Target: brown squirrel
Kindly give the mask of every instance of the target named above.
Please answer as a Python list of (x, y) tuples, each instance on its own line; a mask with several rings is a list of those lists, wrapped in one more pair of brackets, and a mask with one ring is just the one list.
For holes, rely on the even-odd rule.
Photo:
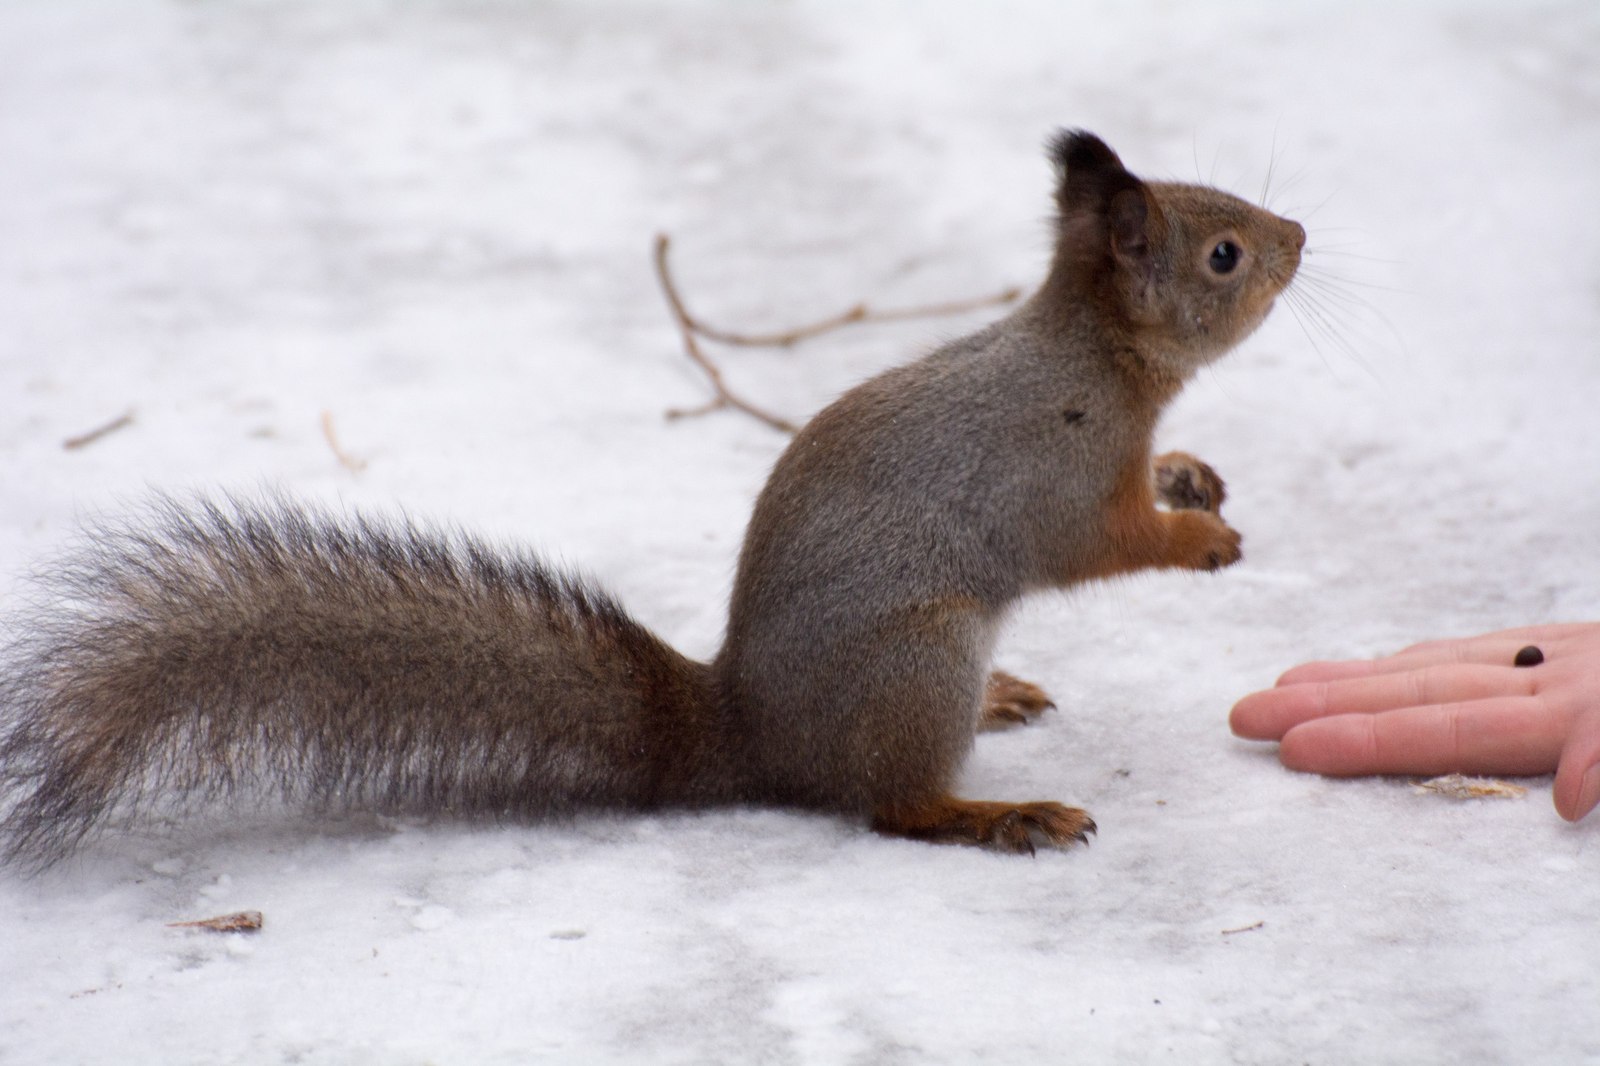
[(592, 587), (528, 557), (496, 554), (475, 540), (358, 519), (343, 522), (285, 504), (161, 503), (151, 527), (102, 530), (50, 580), (59, 605), (23, 627), (0, 659), (0, 770), (7, 858), (44, 864), (63, 856), (110, 817), (191, 796), (266, 784), (297, 800), (390, 810), (535, 815), (590, 808), (637, 809), (768, 803), (860, 816), (882, 833), (1025, 852), (1084, 839), (1096, 827), (1085, 812), (1053, 802), (982, 802), (954, 797), (951, 784), (981, 725), (1032, 718), (1050, 704), (1040, 689), (988, 668), (1005, 611), (1024, 594), (1157, 566), (1215, 571), (1240, 559), (1240, 536), (1219, 517), (1224, 484), (1208, 466), (1181, 452), (1151, 458), (1157, 416), (1192, 374), (1252, 333), (1297, 271), (1303, 227), (1209, 187), (1140, 181), (1098, 137), (1063, 130), (1048, 145), (1057, 172), (1055, 256), (1040, 290), (1006, 319), (855, 387), (816, 416), (784, 451), (759, 498), (741, 551), (724, 646), (709, 664), (682, 657)]

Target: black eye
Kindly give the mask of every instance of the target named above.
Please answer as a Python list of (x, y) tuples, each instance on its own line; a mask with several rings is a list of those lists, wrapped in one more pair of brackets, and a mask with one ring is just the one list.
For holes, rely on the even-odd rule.
[(1237, 266), (1241, 255), (1241, 249), (1234, 243), (1230, 241), (1222, 241), (1215, 246), (1209, 255), (1209, 265), (1213, 272), (1220, 275), (1230, 274)]

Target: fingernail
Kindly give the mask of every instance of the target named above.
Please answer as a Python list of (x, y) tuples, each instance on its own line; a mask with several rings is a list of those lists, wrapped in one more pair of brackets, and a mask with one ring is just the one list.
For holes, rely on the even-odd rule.
[(1581, 782), (1575, 816), (1575, 820), (1582, 817), (1600, 804), (1600, 764), (1596, 764), (1588, 770)]

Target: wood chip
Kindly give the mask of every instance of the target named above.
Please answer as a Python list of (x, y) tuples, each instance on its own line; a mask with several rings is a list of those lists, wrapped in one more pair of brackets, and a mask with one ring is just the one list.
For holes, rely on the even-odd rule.
[(324, 411), (321, 416), (321, 425), (324, 437), (338, 462), (346, 469), (353, 473), (361, 473), (367, 466), (367, 461), (350, 455), (341, 447), (335, 431), (333, 415), (328, 411)]
[(1493, 798), (1516, 799), (1525, 797), (1528, 791), (1524, 787), (1492, 779), (1467, 777), (1460, 774), (1450, 774), (1414, 783), (1414, 790), (1419, 793), (1431, 793), (1455, 799)]
[(263, 924), (263, 914), (259, 911), (242, 911), (194, 921), (168, 923), (168, 928), (194, 928), (223, 933), (253, 933), (259, 931)]

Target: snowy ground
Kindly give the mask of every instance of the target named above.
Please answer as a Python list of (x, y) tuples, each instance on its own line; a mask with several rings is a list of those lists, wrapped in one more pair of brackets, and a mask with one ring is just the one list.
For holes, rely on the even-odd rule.
[[(1155, 575), (1030, 603), (1002, 642), (1001, 664), (1050, 688), (1063, 709), (1032, 728), (982, 739), (966, 773), (970, 795), (1081, 802), (1102, 828), (1092, 848), (1025, 859), (888, 841), (824, 818), (759, 811), (502, 827), (373, 820), (207, 819), (112, 836), (39, 879), (0, 872), (0, 1063), (1600, 1062), (1600, 821), (1560, 823), (1538, 778), (1523, 801), (1450, 803), (1393, 780), (1337, 782), (1292, 774), (1225, 726), (1230, 703), (1304, 657), (1379, 653), (1424, 637), (1599, 614), (1600, 444), (1593, 407), (1600, 390), (1600, 15), (1592, 4), (886, 3), (180, 2), (9, 0), (0, 24), (0, 610), (17, 604), (26, 568), (62, 547), (80, 521), (164, 489), (278, 487), (301, 497), (443, 521), (535, 546), (598, 577), (680, 648), (712, 652), (747, 507), (784, 438), (736, 414), (668, 424), (662, 410), (704, 400), (649, 270), (651, 236), (671, 231), (680, 279), (695, 309), (714, 322), (757, 329), (804, 322), (864, 300), (888, 306), (972, 296), (1039, 278), (1049, 177), (1038, 146), (1061, 123), (1096, 129), (1146, 176), (1211, 180), (1249, 196), (1306, 221), (1332, 337), (1286, 313), (1189, 390), (1164, 423), (1163, 443), (1195, 448), (1227, 476), (1247, 561), (1218, 577)], [(733, 383), (767, 406), (801, 418), (862, 377), (986, 320), (974, 316), (857, 328), (788, 352), (720, 352)], [(266, 915), (254, 938), (177, 931), (164, 924), (248, 907)], [(133, 423), (77, 450), (62, 443), (130, 412)], [(320, 426), (324, 411), (362, 472), (341, 465)]]

